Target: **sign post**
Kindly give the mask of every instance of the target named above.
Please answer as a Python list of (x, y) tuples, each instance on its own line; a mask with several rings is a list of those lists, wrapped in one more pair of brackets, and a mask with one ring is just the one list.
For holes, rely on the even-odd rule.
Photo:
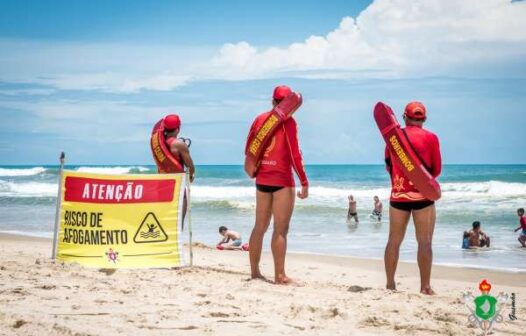
[(65, 153), (61, 152), (60, 158), (59, 179), (59, 184), (57, 198), (56, 212), (55, 219), (53, 239), (53, 243), (51, 259), (55, 260), (56, 256), (57, 242), (58, 229), (60, 222), (60, 215), (61, 201), (63, 173), (65, 160)]
[(191, 192), (190, 194), (191, 189), (190, 185), (191, 185), (190, 175), (188, 171), (187, 173), (187, 193), (188, 215), (188, 219), (189, 223), (188, 227), (189, 233), (189, 249), (190, 259), (189, 266), (193, 268), (193, 240), (192, 225), (192, 221), (191, 200)]

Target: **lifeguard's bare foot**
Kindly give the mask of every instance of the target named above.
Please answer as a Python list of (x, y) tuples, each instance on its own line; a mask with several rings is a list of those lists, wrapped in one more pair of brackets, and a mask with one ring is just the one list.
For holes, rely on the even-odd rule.
[(389, 290), (396, 291), (396, 284), (394, 283), (387, 283), (386, 285), (386, 289)]
[(275, 278), (275, 284), (282, 285), (286, 285), (290, 286), (301, 287), (305, 286), (305, 284), (292, 279), (286, 276), (279, 276)]
[(426, 287), (421, 289), (421, 294), (428, 295), (436, 295), (436, 294), (430, 287)]
[(270, 281), (260, 273), (255, 273), (257, 274), (252, 274), (251, 276), (251, 280), (262, 280), (268, 282)]

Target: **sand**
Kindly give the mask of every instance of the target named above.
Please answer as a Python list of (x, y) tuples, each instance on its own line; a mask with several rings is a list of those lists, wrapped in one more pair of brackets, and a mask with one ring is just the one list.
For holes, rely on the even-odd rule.
[[(260, 281), (249, 281), (248, 253), (233, 251), (218, 251), (201, 246), (194, 249), (196, 267), (173, 270), (164, 269), (103, 271), (49, 260), (51, 244), (50, 240), (7, 235), (0, 235), (0, 335), (289, 335), (481, 335), (480, 328), (467, 325), (468, 312), (462, 300), (462, 292), (470, 291), (478, 295), (478, 282), (486, 277), (493, 285), (492, 295), (502, 291), (516, 294), (516, 322), (508, 318), (510, 304), (505, 309), (505, 320), (494, 327), (494, 335), (526, 335), (526, 273), (513, 273), (435, 266), (433, 270), (433, 285), (438, 295), (431, 297), (419, 294), (418, 270), (415, 264), (401, 263), (398, 274), (399, 292), (391, 292), (384, 289), (383, 262), (375, 260), (290, 253), (287, 259), (288, 274), (305, 282), (305, 287), (278, 286)], [(272, 259), (270, 254), (264, 254), (262, 268), (265, 274), (272, 277)]]

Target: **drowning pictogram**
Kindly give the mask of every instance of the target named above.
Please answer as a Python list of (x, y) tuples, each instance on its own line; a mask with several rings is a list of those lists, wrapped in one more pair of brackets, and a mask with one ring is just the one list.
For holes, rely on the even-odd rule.
[(168, 240), (168, 237), (160, 223), (157, 219), (154, 213), (150, 212), (145, 216), (142, 222), (137, 231), (134, 237), (134, 243), (147, 243), (162, 242)]

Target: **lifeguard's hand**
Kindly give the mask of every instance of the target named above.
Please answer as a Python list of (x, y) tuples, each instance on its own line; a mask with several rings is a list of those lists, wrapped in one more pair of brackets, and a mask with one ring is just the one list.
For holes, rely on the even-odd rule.
[(301, 190), (297, 192), (297, 197), (301, 199), (306, 199), (308, 196), (308, 186), (302, 186)]

